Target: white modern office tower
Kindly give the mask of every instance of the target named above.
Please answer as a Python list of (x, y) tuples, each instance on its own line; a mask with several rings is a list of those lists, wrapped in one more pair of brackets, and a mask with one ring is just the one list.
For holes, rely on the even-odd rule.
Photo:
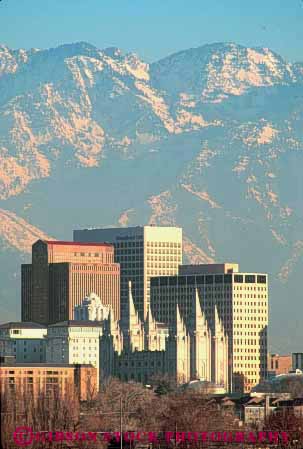
[(45, 346), (46, 342), (45, 339), (47, 332), (47, 327), (36, 323), (28, 322), (10, 322), (0, 325), (0, 356), (14, 356), (17, 363), (38, 363), (45, 362)]
[(120, 263), (121, 273), (121, 316), (127, 316), (128, 296), (128, 282), (132, 281), (132, 289), (135, 306), (142, 320), (146, 318), (150, 300), (150, 278), (156, 276), (171, 276), (177, 274), (179, 265), (182, 264), (182, 229), (177, 227), (140, 226), (136, 227), (76, 230), (73, 235), (74, 241), (81, 242), (103, 242), (115, 244), (115, 262)]
[(74, 307), (75, 320), (98, 321), (102, 321), (108, 318), (110, 307), (102, 304), (101, 300), (98, 295), (94, 293), (90, 293), (87, 297), (84, 298), (82, 303)]

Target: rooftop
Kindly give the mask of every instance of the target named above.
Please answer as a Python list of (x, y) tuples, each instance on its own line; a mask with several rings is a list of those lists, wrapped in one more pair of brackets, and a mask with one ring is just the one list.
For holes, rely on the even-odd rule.
[(126, 227), (93, 227), (78, 229), (73, 232), (84, 231), (92, 231), (97, 230), (108, 231), (118, 231), (137, 230), (141, 230), (145, 228), (167, 228), (182, 229), (181, 227), (177, 226), (157, 225), (153, 225), (149, 224), (151, 225), (132, 226)]
[(0, 329), (46, 329), (47, 327), (41, 324), (33, 322), (7, 322), (9, 323), (4, 323), (0, 325)]
[(179, 275), (202, 274), (222, 274), (239, 273), (239, 266), (237, 263), (227, 262), (222, 262), (224, 263), (202, 264), (179, 265)]
[(0, 365), (1, 367), (18, 368), (26, 367), (37, 368), (49, 368), (47, 367), (52, 368), (50, 367), (57, 368), (75, 368), (76, 366), (87, 367), (93, 367), (93, 365), (89, 364), (68, 364), (48, 363), (18, 363), (10, 364), (8, 363), (4, 363)]
[(50, 325), (47, 327), (61, 327), (65, 326), (74, 327), (100, 327), (102, 326), (102, 322), (100, 321), (96, 321), (82, 320), (84, 321), (78, 320), (68, 320), (66, 321), (58, 322)]
[(81, 246), (98, 246), (113, 247), (113, 245), (109, 243), (102, 242), (82, 242), (64, 241), (46, 240), (42, 240), (47, 244), (52, 245), (72, 246), (80, 245)]

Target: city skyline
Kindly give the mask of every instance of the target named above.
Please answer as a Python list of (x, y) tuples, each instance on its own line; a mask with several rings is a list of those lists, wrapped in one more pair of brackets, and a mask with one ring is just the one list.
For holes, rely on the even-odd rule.
[(250, 2), (239, 0), (42, 0), (0, 0), (0, 359), (1, 449), (37, 444), (82, 447), (85, 439), (104, 449), (181, 449), (221, 443), (228, 449), (250, 444), (253, 449), (265, 444), (273, 449), (278, 445), (303, 447), (303, 352), (302, 348), (303, 192), (303, 0), (257, 0)]
[[(302, 2), (256, 2), (244, 5), (237, 0), (186, 4), (172, 1), (144, 5), (138, 2), (91, 2), (87, 5), (68, 1), (39, 4), (34, 0), (32, 4), (1, 1), (0, 10), (6, 44), (0, 51), (0, 127), (2, 131), (0, 182), (0, 263), (8, 269), (0, 271), (0, 296), (10, 300), (0, 303), (0, 316), (19, 318), (19, 263), (27, 262), (31, 244), (38, 237), (45, 239), (70, 239), (71, 230), (99, 224), (114, 227), (143, 224), (174, 224), (184, 229), (184, 261), (217, 262), (234, 259), (249, 271), (257, 270), (268, 272), (270, 277), (272, 323), (270, 333), (274, 352), (289, 351), (301, 338), (300, 316), (303, 310), (300, 294), (303, 242), (301, 222), (303, 194), (300, 169), (303, 143), (302, 128), (298, 125), (302, 119), (303, 63), (293, 63), (301, 59), (301, 25)], [(12, 15), (16, 26), (23, 16), (29, 29), (23, 36), (8, 29)], [(10, 50), (23, 47), (31, 50)], [(121, 47), (121, 52), (111, 46)]]
[[(244, 392), (249, 391), (267, 377), (268, 326), (268, 276), (264, 273), (241, 272), (237, 263), (182, 265), (183, 238), (182, 229), (172, 226), (140, 226), (134, 227), (74, 230), (74, 241), (37, 240), (32, 246), (32, 264), (22, 265), (21, 292), (22, 322), (47, 326), (45, 362), (91, 363), (98, 368), (99, 381), (103, 372), (104, 379), (113, 375), (125, 380), (136, 379), (148, 383), (159, 367), (159, 373), (170, 375), (184, 383), (198, 378), (222, 387), (227, 391)], [(11, 346), (8, 351), (4, 341), (3, 355), (15, 356)], [(21, 354), (26, 359), (28, 355), (28, 345)], [(71, 336), (65, 341), (65, 336), (71, 329)], [(87, 342), (93, 344), (86, 353)], [(80, 345), (86, 328), (88, 333)], [(138, 368), (130, 372), (130, 366)], [(70, 263), (75, 269), (75, 273), (70, 268)], [(74, 334), (80, 331), (79, 338)]]

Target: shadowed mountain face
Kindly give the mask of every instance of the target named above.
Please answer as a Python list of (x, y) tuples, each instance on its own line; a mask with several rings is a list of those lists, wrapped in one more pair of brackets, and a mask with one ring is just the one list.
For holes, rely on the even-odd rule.
[(39, 236), (72, 239), (72, 229), (90, 226), (153, 224), (176, 224), (185, 228), (184, 252), (188, 261), (196, 262), (227, 261), (239, 262), (243, 271), (260, 271), (270, 273), (271, 293), (270, 301), (272, 349), (288, 351), (301, 349), (292, 342), (302, 336), (299, 318), (303, 311), (300, 276), (303, 268), (303, 179), (302, 174), (303, 152), (303, 63), (290, 64), (268, 49), (243, 47), (235, 44), (218, 43), (180, 52), (149, 65), (133, 54), (124, 54), (117, 48), (100, 50), (86, 43), (78, 43), (47, 50), (13, 50), (0, 45), (0, 295), (0, 320), (20, 318), (20, 262), (30, 261), (30, 246)]

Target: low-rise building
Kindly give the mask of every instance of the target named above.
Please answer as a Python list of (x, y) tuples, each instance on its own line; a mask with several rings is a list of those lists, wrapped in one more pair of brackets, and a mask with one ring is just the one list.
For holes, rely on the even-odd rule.
[(63, 397), (73, 392), (78, 394), (80, 400), (89, 400), (96, 396), (98, 383), (97, 380), (97, 369), (90, 365), (76, 365), (64, 364), (60, 365), (51, 363), (23, 363), (9, 364), (5, 363), (0, 365), (0, 391), (3, 392), (15, 393), (20, 396), (27, 393), (36, 398), (41, 394), (48, 396), (54, 394), (59, 397)]
[(46, 343), (47, 327), (38, 323), (28, 322), (11, 322), (0, 325), (0, 357), (11, 356), (15, 357), (16, 363), (41, 363), (46, 361)]
[(268, 354), (268, 377), (270, 378), (281, 374), (285, 374), (289, 373), (292, 369), (292, 356), (290, 355)]
[(266, 397), (252, 397), (244, 406), (244, 416), (245, 424), (257, 428), (261, 428), (264, 423), (265, 418), (269, 416), (277, 408), (279, 399), (275, 398)]
[(303, 398), (299, 396), (299, 398), (290, 399), (286, 400), (281, 400), (278, 402), (278, 406), (276, 410), (277, 412), (281, 411), (285, 413), (286, 409), (293, 412), (295, 416), (302, 418), (303, 414)]

